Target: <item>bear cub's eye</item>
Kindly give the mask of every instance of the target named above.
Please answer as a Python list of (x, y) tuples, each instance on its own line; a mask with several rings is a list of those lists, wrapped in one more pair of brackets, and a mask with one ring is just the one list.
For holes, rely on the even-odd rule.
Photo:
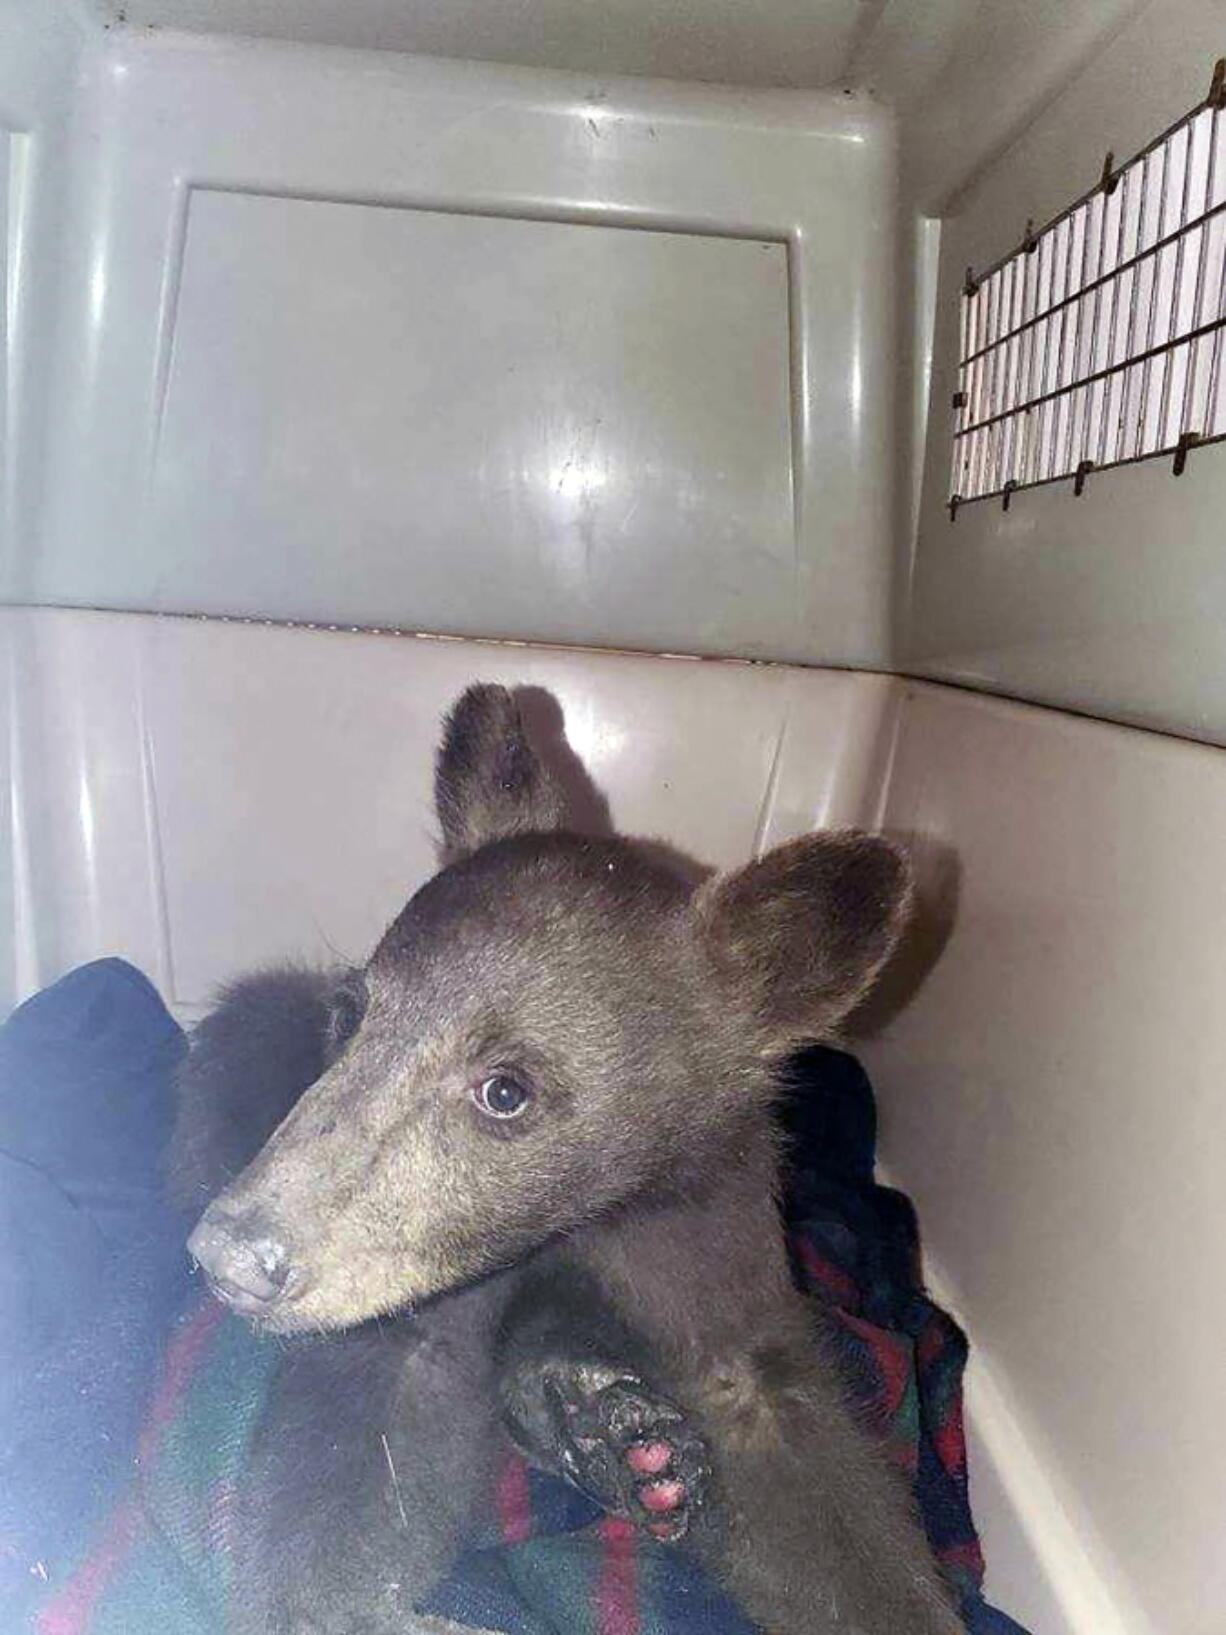
[(358, 1029), (364, 1017), (367, 1002), (365, 991), (354, 982), (339, 989), (330, 996), (326, 1020), (326, 1044), (329, 1057), (334, 1060), (340, 1056)]
[(531, 1091), (522, 1081), (509, 1072), (501, 1071), (490, 1075), (473, 1087), (472, 1095), (480, 1111), (488, 1116), (504, 1120), (517, 1117), (525, 1110), (531, 1099)]

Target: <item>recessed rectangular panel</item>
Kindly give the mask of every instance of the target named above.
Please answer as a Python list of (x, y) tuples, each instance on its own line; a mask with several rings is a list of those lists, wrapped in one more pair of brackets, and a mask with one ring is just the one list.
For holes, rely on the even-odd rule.
[(191, 197), (147, 543), (150, 600), (160, 605), (356, 623), (707, 650), (752, 650), (794, 617), (795, 575), (787, 246), (771, 242), (202, 191)]

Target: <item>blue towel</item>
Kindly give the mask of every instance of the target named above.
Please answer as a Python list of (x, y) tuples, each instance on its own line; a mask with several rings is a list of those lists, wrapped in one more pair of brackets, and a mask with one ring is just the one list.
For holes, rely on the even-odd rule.
[(120, 959), (106, 959), (76, 970), (17, 1009), (0, 1029), (0, 1602), (14, 1617), (13, 1629), (112, 1506), (129, 1478), (136, 1434), (169, 1326), (189, 1290), (183, 1223), (164, 1201), (160, 1158), (173, 1121), (172, 1073), (185, 1048), (185, 1037), (146, 978)]

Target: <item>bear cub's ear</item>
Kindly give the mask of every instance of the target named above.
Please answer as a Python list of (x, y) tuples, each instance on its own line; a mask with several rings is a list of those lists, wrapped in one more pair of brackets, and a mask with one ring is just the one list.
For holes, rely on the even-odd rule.
[(781, 1055), (806, 1041), (829, 1037), (867, 992), (897, 945), (912, 905), (911, 870), (902, 851), (885, 839), (853, 831), (812, 834), (777, 848), (740, 870), (714, 879), (701, 888), (694, 901), (700, 934), (721, 986), (732, 1002), (752, 1008), (765, 1056)]
[(529, 742), (514, 694), (504, 686), (481, 683), (470, 686), (453, 706), (445, 722), (435, 770), (435, 805), (442, 833), (444, 861), (451, 862), (491, 842), (518, 834), (551, 831), (565, 826), (567, 801), (554, 775), (543, 766)]

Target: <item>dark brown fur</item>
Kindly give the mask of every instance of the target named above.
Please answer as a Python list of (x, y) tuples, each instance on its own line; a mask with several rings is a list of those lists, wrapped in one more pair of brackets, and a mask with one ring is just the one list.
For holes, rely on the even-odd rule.
[[(483, 1488), (493, 1421), (493, 1352), (514, 1353), (513, 1313), (559, 1307), (573, 1341), (598, 1357), (603, 1335), (627, 1331), (711, 1448), (715, 1492), (691, 1534), (698, 1551), (772, 1635), (951, 1635), (958, 1627), (901, 1484), (846, 1411), (809, 1308), (789, 1278), (775, 1205), (774, 1059), (804, 1039), (829, 1034), (869, 986), (894, 946), (907, 908), (907, 868), (888, 844), (862, 835), (812, 835), (692, 894), (627, 841), (584, 839), (558, 829), (563, 801), (524, 737), (513, 699), (500, 688), (475, 688), (451, 714), (438, 764), (438, 807), (450, 864), (412, 899), (379, 944), (362, 977), (363, 1016), (348, 1047), (291, 1111), (259, 1155), (207, 1211), (192, 1245), (231, 1301), (280, 1333), (342, 1329), (422, 1305), (401, 1364), (389, 1363), (357, 1454), (341, 1448), (331, 1487), (352, 1492), (364, 1579), (379, 1583), (383, 1600), (361, 1600), (353, 1577), (336, 1593), (339, 1517), (326, 1540), (302, 1542), (299, 1583), (255, 1597), (246, 1628), (406, 1629), (409, 1605), (438, 1573)], [(375, 1450), (374, 1423), (411, 1474), (411, 1507), (395, 1492), (401, 1535), (387, 1523), (392, 1499)], [(430, 1511), (429, 1474), (448, 1462), (463, 1472), (462, 1501), (440, 1529)], [(281, 1487), (295, 1392), (263, 1442)], [(495, 1118), (481, 1100), (491, 1081), (527, 1092), (515, 1116)], [(296, 1401), (327, 1400), (317, 1365), (305, 1365)]]

